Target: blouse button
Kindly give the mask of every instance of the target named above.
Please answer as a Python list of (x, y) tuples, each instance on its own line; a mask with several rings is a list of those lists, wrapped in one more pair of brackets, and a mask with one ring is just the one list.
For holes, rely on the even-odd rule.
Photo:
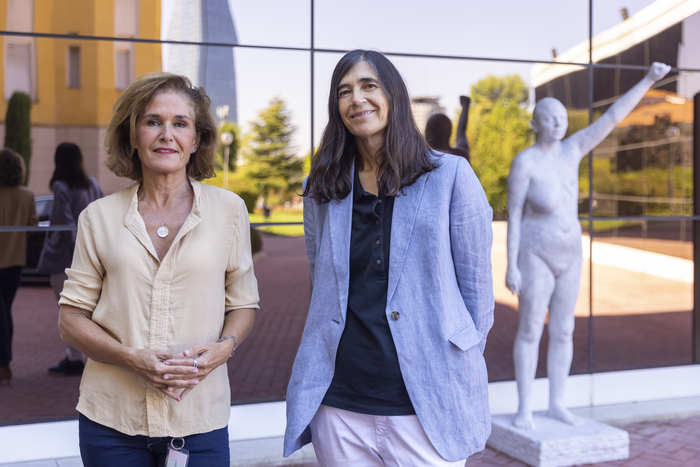
[(376, 240), (376, 244), (379, 245), (380, 244), (380, 240)]
[(399, 319), (400, 317), (400, 313), (397, 311), (393, 311), (390, 316), (391, 316), (391, 319), (395, 321)]
[(377, 225), (381, 224), (380, 223), (379, 220), (375, 221), (376, 226)]
[(377, 259), (379, 260), (376, 261), (378, 265), (381, 264), (381, 260)]

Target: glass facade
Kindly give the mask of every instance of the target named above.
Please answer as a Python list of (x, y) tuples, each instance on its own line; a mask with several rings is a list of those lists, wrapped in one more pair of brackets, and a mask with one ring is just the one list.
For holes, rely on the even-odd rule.
[(595, 372), (693, 364), (692, 351), (692, 317), (694, 289), (692, 223), (686, 220), (672, 221), (606, 221), (594, 222), (593, 262), (593, 368)]
[[(1, 69), (4, 97), (0, 102), (0, 119), (4, 118), (10, 95), (19, 90), (32, 97), (32, 155), (29, 186), (36, 195), (48, 195), (55, 147), (64, 140), (80, 144), (89, 174), (96, 177), (107, 194), (131, 184), (112, 175), (103, 165), (106, 154), (101, 142), (115, 101), (128, 84), (145, 73), (167, 70), (183, 73), (211, 92), (218, 119), (238, 122), (243, 143), (253, 121), (278, 98), (284, 101), (292, 127), (291, 146), (298, 157), (307, 157), (326, 125), (329, 86), (333, 68), (344, 52), (354, 48), (371, 48), (387, 53), (404, 77), (419, 114), (419, 102), (433, 102), (432, 112), (444, 113), (456, 124), (461, 109), (459, 95), (471, 96), (467, 135), (471, 149), (471, 162), (484, 187), (495, 214), (493, 264), (496, 303), (495, 322), (485, 352), (491, 382), (514, 379), (512, 352), (518, 317), (518, 299), (505, 288), (507, 211), (506, 178), (513, 156), (535, 142), (529, 123), (535, 103), (543, 97), (557, 97), (569, 112), (569, 136), (595, 120), (640, 79), (654, 60), (674, 67), (596, 149), (584, 158), (579, 169), (579, 214), (584, 255), (580, 293), (575, 312), (573, 374), (684, 365), (699, 362), (695, 279), (695, 224), (700, 221), (695, 190), (700, 124), (696, 122), (700, 97), (700, 8), (687, 2), (605, 0), (469, 2), (407, 0), (398, 10), (392, 2), (380, 2), (369, 11), (327, 0), (260, 1), (222, 0), (207, 2), (231, 15), (214, 15), (200, 8), (203, 3), (174, 0), (75, 1), (81, 6), (70, 15), (54, 0), (40, 12), (33, 1), (0, 0)], [(237, 380), (249, 382), (233, 391), (232, 403), (283, 399), (294, 353), (301, 337), (309, 290), (302, 240), (295, 242), (288, 256), (290, 274), (271, 286), (302, 303), (291, 311), (281, 302), (265, 307), (254, 333), (229, 368)], [(257, 354), (257, 348), (281, 349), (280, 343), (265, 336), (268, 329), (293, 332), (282, 355)], [(546, 326), (536, 376), (546, 377)], [(245, 148), (232, 156), (231, 170), (244, 162)], [(277, 238), (264, 247), (283, 249)], [(275, 269), (260, 263), (259, 274)], [(233, 181), (228, 186), (235, 191), (244, 190)], [(256, 364), (243, 366), (246, 357)]]

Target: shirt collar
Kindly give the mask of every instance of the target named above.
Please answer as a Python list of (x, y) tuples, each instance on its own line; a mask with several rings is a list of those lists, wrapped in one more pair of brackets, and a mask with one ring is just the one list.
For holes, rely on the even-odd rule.
[[(138, 210), (138, 190), (142, 182), (138, 182), (130, 187), (130, 196), (131, 200), (129, 209), (125, 218), (125, 225), (127, 225), (134, 221), (137, 216), (140, 217)], [(193, 189), (193, 193), (194, 195), (191, 213), (197, 220), (201, 220), (201, 213), (200, 209), (201, 197), (201, 183), (195, 180), (190, 178), (189, 181)]]

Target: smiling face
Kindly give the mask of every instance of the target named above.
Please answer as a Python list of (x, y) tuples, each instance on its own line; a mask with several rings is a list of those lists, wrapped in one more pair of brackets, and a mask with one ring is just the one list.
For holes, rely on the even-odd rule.
[(533, 113), (532, 126), (533, 130), (537, 133), (537, 139), (546, 142), (552, 142), (561, 141), (566, 134), (568, 126), (568, 116), (565, 107), (557, 100), (553, 98), (544, 98), (538, 102)]
[(350, 70), (341, 80), (337, 89), (338, 97), (338, 107), (340, 115), (347, 129), (357, 138), (376, 142), (383, 142), (385, 129), (388, 123), (389, 113), (389, 104), (379, 84), (378, 77), (370, 65), (365, 61), (361, 61)]
[(186, 98), (174, 93), (163, 93), (155, 96), (151, 101), (137, 121), (136, 130), (136, 137), (138, 156), (141, 162), (144, 176), (151, 175), (171, 175), (179, 172), (186, 173), (186, 167), (197, 141), (195, 127), (193, 106)]

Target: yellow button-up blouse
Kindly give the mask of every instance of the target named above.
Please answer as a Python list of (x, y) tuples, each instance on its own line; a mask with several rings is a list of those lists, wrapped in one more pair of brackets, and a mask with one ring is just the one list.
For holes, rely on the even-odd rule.
[[(93, 321), (122, 344), (133, 348), (165, 349), (176, 353), (199, 343), (216, 341), (220, 337), (226, 312), (241, 308), (258, 308), (259, 299), (251, 252), (249, 222), (245, 205), (239, 197), (228, 191), (191, 181), (194, 192), (193, 208), (161, 263), (158, 258), (138, 209), (138, 184), (92, 203), (80, 214), (74, 258), (59, 303), (91, 311)], [(153, 437), (174, 436), (178, 437), (207, 432), (226, 426), (229, 418), (230, 392), (226, 364), (218, 367), (180, 402), (169, 398), (124, 367), (97, 362), (89, 359), (83, 374), (77, 410), (91, 420), (129, 435), (144, 435)]]

